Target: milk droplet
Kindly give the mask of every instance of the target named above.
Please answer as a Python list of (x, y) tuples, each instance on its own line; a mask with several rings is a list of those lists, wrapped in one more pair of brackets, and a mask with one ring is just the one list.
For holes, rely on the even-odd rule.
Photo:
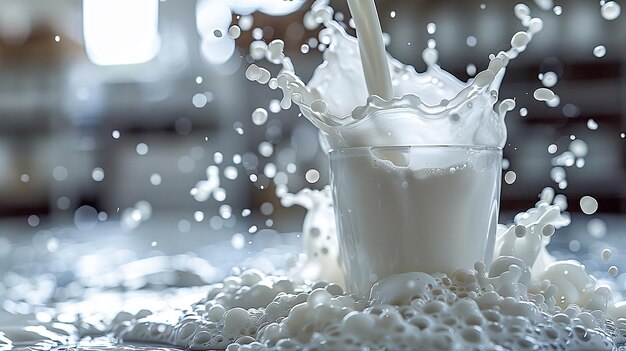
[(271, 179), (275, 177), (277, 173), (277, 169), (276, 165), (272, 163), (269, 163), (265, 165), (263, 173), (265, 176)]
[(274, 210), (274, 206), (269, 202), (264, 202), (260, 207), (260, 211), (263, 215), (268, 216), (272, 214)]
[(229, 29), (228, 32), (229, 36), (234, 39), (238, 39), (240, 37), (241, 33), (241, 29), (240, 27), (236, 25), (232, 25)]
[(31, 227), (35, 227), (39, 225), (40, 223), (40, 218), (36, 215), (30, 215), (27, 220), (27, 222)]
[(257, 27), (258, 28), (254, 28), (252, 32), (252, 35), (255, 40), (260, 40), (264, 37), (263, 36), (264, 33), (262, 29)]
[(611, 260), (613, 252), (609, 249), (603, 249), (601, 253), (601, 259), (605, 261)]
[(611, 276), (616, 277), (619, 273), (619, 271), (617, 267), (615, 266), (611, 266), (610, 268), (609, 266), (608, 272)]
[(553, 98), (545, 103), (549, 107), (555, 107), (559, 106), (560, 102), (560, 96), (556, 94), (555, 94)]
[(260, 126), (264, 124), (265, 124), (268, 119), (268, 112), (263, 108), (258, 108), (253, 111), (252, 116), (252, 121), (255, 125)]
[(119, 131), (117, 130), (113, 130), (112, 133), (112, 137), (115, 139), (119, 139), (120, 137), (121, 136)]
[(302, 44), (300, 48), (300, 51), (304, 54), (308, 53), (310, 51), (310, 47), (306, 44)]
[(556, 153), (558, 149), (557, 145), (553, 144), (552, 144), (548, 146), (548, 153), (552, 154)]
[(427, 66), (432, 66), (436, 64), (438, 60), (438, 52), (436, 49), (430, 48), (426, 48), (422, 53), (422, 57)]
[(558, 16), (560, 16), (562, 13), (562, 7), (560, 6), (556, 6), (553, 8), (553, 12)]
[(434, 23), (428, 23), (427, 26), (427, 30), (428, 34), (434, 34), (436, 31), (436, 24)]
[(306, 181), (312, 184), (317, 182), (320, 178), (320, 172), (315, 169), (311, 169), (307, 171), (305, 175), (305, 179), (308, 180)]
[(590, 235), (594, 238), (599, 239), (603, 238), (606, 234), (607, 230), (607, 226), (604, 220), (597, 218), (592, 218), (587, 224), (587, 230)]
[(577, 157), (583, 157), (587, 156), (588, 152), (588, 147), (586, 143), (581, 139), (576, 139), (571, 142), (569, 146), (569, 150)]
[(269, 108), (272, 113), (276, 113), (280, 112), (281, 108), (279, 100), (275, 99), (273, 99), (270, 101)]
[(515, 172), (513, 171), (508, 171), (505, 175), (504, 179), (507, 184), (513, 184), (516, 180), (517, 176)]
[(201, 211), (195, 211), (193, 216), (195, 221), (198, 222), (202, 222), (204, 219), (204, 213)]
[(591, 130), (597, 130), (599, 125), (598, 124), (595, 120), (590, 118), (587, 122), (587, 127)]
[(137, 154), (142, 155), (146, 155), (148, 152), (149, 148), (147, 144), (143, 143), (139, 143), (138, 145), (137, 143), (136, 150)]
[(208, 99), (207, 96), (201, 93), (196, 93), (192, 98), (192, 103), (196, 108), (200, 108), (204, 107), (208, 103)]
[(246, 31), (250, 30), (252, 27), (254, 19), (252, 15), (244, 15), (239, 18), (238, 25), (241, 29), (241, 30)]
[(190, 231), (191, 227), (191, 223), (187, 220), (183, 219), (179, 221), (177, 225), (178, 230), (182, 233), (186, 233)]
[(238, 171), (236, 167), (232, 166), (227, 166), (224, 170), (223, 172), (226, 179), (233, 180), (237, 179), (238, 175)]
[(157, 186), (161, 184), (162, 180), (162, 179), (160, 175), (161, 174), (155, 173), (150, 176), (150, 183), (153, 185)]
[(468, 36), (466, 39), (466, 45), (469, 47), (475, 47), (477, 44), (477, 38), (474, 36)]
[(260, 67), (254, 64), (251, 64), (246, 70), (245, 75), (247, 79), (251, 81), (255, 81), (261, 78), (261, 71)]
[(97, 167), (92, 170), (92, 179), (97, 182), (101, 182), (104, 178), (105, 175), (103, 169), (99, 167)]
[(59, 43), (61, 41), (61, 37), (58, 35), (56, 35), (54, 39), (55, 41), (55, 42)]
[(536, 100), (546, 102), (552, 100), (555, 96), (554, 92), (552, 90), (545, 88), (538, 88), (534, 93), (533, 95)]
[(620, 16), (621, 10), (621, 6), (617, 3), (614, 1), (607, 1), (601, 8), (601, 14), (604, 19), (609, 20), (614, 20)]
[(273, 146), (270, 142), (264, 141), (259, 144), (258, 149), (259, 154), (264, 157), (270, 157), (273, 153)]
[(529, 31), (533, 34), (535, 34), (539, 32), (543, 29), (543, 22), (541, 19), (537, 18), (532, 18), (534, 19), (531, 19), (528, 25), (528, 27)]
[(523, 31), (520, 31), (515, 34), (514, 35), (511, 40), (511, 45), (513, 48), (520, 49), (525, 48), (528, 43), (530, 39), (527, 33)]
[(391, 11), (390, 13), (390, 17), (393, 18), (397, 17), (396, 16), (396, 11)]
[(521, 117), (526, 117), (528, 115), (528, 111), (527, 108), (521, 107), (523, 108), (520, 108), (519, 112)]
[(467, 65), (466, 70), (467, 74), (470, 76), (474, 76), (476, 74), (477, 70), (476, 65), (471, 63)]
[(601, 45), (597, 45), (593, 50), (593, 55), (598, 58), (604, 57), (606, 53), (606, 49), (605, 46)]
[(550, 88), (556, 85), (558, 81), (558, 77), (555, 72), (550, 71), (550, 72), (545, 73), (541, 79), (542, 83), (545, 87)]
[(580, 205), (581, 209), (585, 214), (590, 215), (595, 213), (598, 209), (598, 203), (596, 199), (590, 196), (583, 196), (580, 201)]
[(243, 248), (245, 245), (245, 239), (244, 235), (240, 233), (235, 233), (231, 238), (231, 244), (234, 249), (237, 250), (243, 249)]
[(577, 252), (579, 251), (581, 247), (581, 243), (577, 240), (571, 240), (568, 245), (568, 248), (573, 252)]
[(203, 77), (201, 76), (197, 76), (195, 80), (196, 84), (202, 84), (203, 80)]
[(223, 219), (227, 219), (231, 218), (232, 214), (232, 208), (230, 205), (224, 204), (219, 207), (219, 214)]
[(521, 20), (525, 19), (525, 18), (529, 17), (530, 13), (530, 10), (528, 6), (524, 4), (520, 3), (514, 6), (514, 12), (517, 18)]

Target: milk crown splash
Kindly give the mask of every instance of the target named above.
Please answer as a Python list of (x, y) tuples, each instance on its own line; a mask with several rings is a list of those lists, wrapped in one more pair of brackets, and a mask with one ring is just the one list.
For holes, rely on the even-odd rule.
[[(290, 108), (293, 102), (297, 104), (304, 116), (319, 128), (331, 148), (407, 145), (454, 145), (503, 147), (506, 140), (505, 114), (514, 108), (514, 100), (504, 100), (495, 111), (494, 106), (498, 101), (498, 90), (510, 58), (514, 58), (524, 50), (534, 34), (542, 29), (542, 21), (537, 18), (531, 18), (528, 6), (516, 5), (516, 14), (527, 30), (516, 33), (511, 41), (512, 49), (491, 56), (488, 68), (467, 82), (463, 82), (437, 66), (437, 51), (428, 47), (423, 55), (428, 67), (424, 73), (417, 73), (413, 67), (405, 65), (387, 55), (394, 97), (388, 101), (374, 95), (368, 97), (357, 39), (347, 34), (340, 24), (332, 20), (333, 12), (326, 0), (318, 0), (307, 15), (310, 21), (323, 24), (325, 28), (319, 34), (321, 43), (329, 43), (324, 53), (324, 63), (318, 67), (310, 81), (306, 84), (297, 76), (290, 59), (282, 53), (283, 43), (279, 40), (270, 43), (265, 56), (271, 63), (282, 64), (283, 68), (277, 77), (269, 80), (270, 88), (280, 88), (284, 95), (280, 106), (285, 109)], [(260, 70), (256, 65), (252, 65), (247, 71)]]

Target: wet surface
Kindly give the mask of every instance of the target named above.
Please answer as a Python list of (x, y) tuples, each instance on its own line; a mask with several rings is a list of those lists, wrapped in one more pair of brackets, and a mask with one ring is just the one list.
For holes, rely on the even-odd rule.
[[(176, 242), (176, 237), (154, 231), (143, 236), (116, 233), (117, 226), (101, 226), (99, 235), (87, 236), (83, 233), (73, 233), (68, 228), (36, 232), (27, 240), (25, 235), (6, 239), (12, 244), (2, 257), (2, 303), (3, 311), (0, 315), (0, 350), (177, 350), (170, 346), (123, 342), (110, 337), (115, 333), (105, 326), (122, 311), (151, 320), (146, 310), (157, 312), (159, 321), (173, 323), (194, 303), (206, 295), (208, 284), (221, 280), (235, 267), (254, 267), (267, 271), (284, 268), (285, 258), (300, 251), (300, 239), (297, 234), (258, 233), (250, 249), (234, 250), (229, 240), (216, 240), (183, 252), (167, 242)], [(577, 258), (600, 280), (613, 286), (615, 291), (623, 295), (626, 277), (622, 274), (612, 278), (607, 271), (609, 266), (614, 265), (621, 269), (626, 243), (622, 240), (626, 226), (626, 219), (616, 216), (600, 216), (606, 228), (605, 236), (599, 239), (588, 234), (589, 216), (575, 217), (571, 226), (560, 230), (553, 236), (551, 251), (558, 259)], [(605, 247), (613, 250), (613, 257), (607, 261), (602, 260), (600, 253)], [(157, 248), (144, 244), (145, 238), (160, 243)], [(6, 339), (13, 340), (13, 347)]]

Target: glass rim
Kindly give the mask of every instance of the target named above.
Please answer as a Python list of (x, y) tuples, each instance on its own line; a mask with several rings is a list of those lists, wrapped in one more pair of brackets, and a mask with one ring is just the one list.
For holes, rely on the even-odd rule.
[(343, 151), (352, 151), (378, 149), (387, 149), (404, 148), (429, 149), (462, 149), (467, 150), (490, 151), (495, 151), (502, 152), (504, 147), (494, 146), (471, 145), (461, 144), (442, 144), (422, 145), (401, 144), (397, 145), (371, 146), (342, 147), (336, 148), (331, 148), (328, 150), (328, 154)]

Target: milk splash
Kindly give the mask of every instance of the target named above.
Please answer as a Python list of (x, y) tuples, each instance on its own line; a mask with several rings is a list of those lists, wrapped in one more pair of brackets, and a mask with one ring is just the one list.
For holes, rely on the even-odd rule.
[[(428, 68), (425, 73), (418, 73), (413, 69), (388, 56), (394, 97), (388, 102), (377, 96), (368, 96), (365, 79), (361, 67), (359, 48), (356, 39), (348, 35), (343, 27), (332, 19), (333, 11), (325, 1), (318, 0), (306, 16), (326, 27), (319, 33), (320, 41), (329, 45), (324, 52), (324, 63), (317, 68), (311, 80), (306, 84), (296, 75), (292, 62), (283, 52), (284, 44), (279, 39), (268, 44), (265, 55), (269, 62), (282, 65), (282, 69), (278, 76), (267, 81), (271, 89), (282, 89), (283, 97), (281, 107), (288, 110), (293, 102), (298, 105), (304, 116), (320, 129), (331, 148), (400, 145), (474, 145), (503, 147), (506, 139), (505, 114), (514, 108), (514, 100), (504, 100), (495, 112), (492, 108), (498, 100), (498, 89), (509, 61), (523, 51), (534, 35), (541, 30), (543, 25), (541, 19), (530, 17), (530, 11), (526, 5), (516, 5), (516, 14), (527, 30), (516, 33), (511, 40), (511, 50), (492, 55), (487, 69), (477, 74), (475, 78), (467, 82), (460, 81), (437, 65), (438, 52), (432, 48), (425, 49), (423, 56)], [(246, 73), (249, 79), (264, 83), (258, 79), (265, 70), (252, 64)], [(392, 116), (384, 111), (396, 111)]]

